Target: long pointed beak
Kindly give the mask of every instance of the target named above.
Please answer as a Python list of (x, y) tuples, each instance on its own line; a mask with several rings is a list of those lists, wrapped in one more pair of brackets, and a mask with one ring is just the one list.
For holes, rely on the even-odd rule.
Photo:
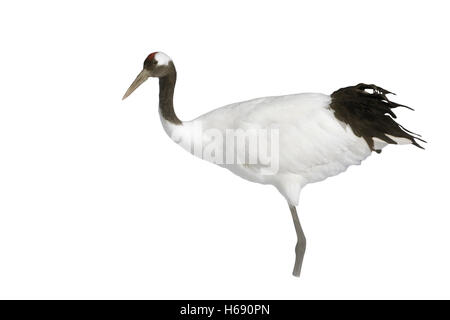
[(143, 69), (138, 75), (134, 81), (128, 89), (124, 95), (122, 99), (123, 100), (133, 93), (137, 88), (149, 78), (149, 71), (148, 71), (145, 69)]

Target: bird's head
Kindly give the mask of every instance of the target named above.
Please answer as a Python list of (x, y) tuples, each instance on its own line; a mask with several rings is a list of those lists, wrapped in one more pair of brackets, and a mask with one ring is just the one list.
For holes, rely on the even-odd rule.
[(153, 52), (146, 58), (143, 65), (143, 69), (138, 75), (126, 92), (122, 99), (122, 100), (126, 98), (150, 77), (154, 77), (161, 78), (167, 76), (175, 71), (173, 63), (169, 56), (162, 52)]

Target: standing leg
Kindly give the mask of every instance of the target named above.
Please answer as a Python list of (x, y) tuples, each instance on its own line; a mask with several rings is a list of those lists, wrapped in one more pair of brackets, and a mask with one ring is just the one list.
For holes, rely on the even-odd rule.
[(293, 220), (297, 236), (297, 243), (295, 249), (296, 256), (294, 268), (293, 273), (294, 276), (299, 277), (306, 248), (306, 239), (304, 234), (297, 214), (296, 207), (289, 204), (289, 206)]

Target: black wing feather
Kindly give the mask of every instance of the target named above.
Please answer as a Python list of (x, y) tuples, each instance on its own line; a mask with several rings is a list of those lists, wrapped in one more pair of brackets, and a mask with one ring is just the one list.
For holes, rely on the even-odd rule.
[[(360, 83), (359, 85), (342, 88), (336, 91), (331, 95), (332, 99), (330, 106), (334, 111), (335, 117), (339, 120), (350, 125), (355, 135), (359, 137), (363, 137), (372, 151), (380, 152), (380, 150), (375, 150), (373, 138), (378, 138), (390, 144), (395, 144), (397, 143), (386, 135), (409, 139), (414, 146), (424, 149), (416, 140), (427, 142), (420, 138), (420, 136), (406, 129), (395, 121), (396, 116), (392, 109), (399, 107), (404, 107), (413, 110), (412, 108), (391, 101), (387, 98), (387, 94), (393, 93), (375, 85)], [(366, 90), (373, 90), (371, 93)]]

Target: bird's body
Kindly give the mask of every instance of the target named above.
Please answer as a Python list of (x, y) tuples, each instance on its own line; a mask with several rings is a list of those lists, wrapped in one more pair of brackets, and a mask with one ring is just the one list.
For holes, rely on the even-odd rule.
[[(329, 95), (314, 93), (304, 93), (292, 95), (260, 98), (233, 104), (216, 109), (191, 121), (184, 122), (180, 125), (173, 125), (161, 116), (161, 120), (168, 135), (173, 138), (190, 152), (207, 160), (207, 154), (194, 152), (199, 147), (191, 147), (201, 145), (202, 150), (208, 146), (212, 149), (219, 149), (212, 145), (224, 142), (211, 139), (210, 135), (216, 136), (219, 131), (223, 138), (227, 131), (245, 130), (250, 135), (257, 134), (257, 130), (277, 130), (279, 141), (279, 157), (278, 170), (272, 174), (266, 174), (267, 166), (258, 162), (250, 164), (246, 163), (219, 163), (224, 167), (241, 177), (250, 181), (275, 186), (291, 205), (297, 205), (301, 188), (307, 184), (319, 181), (344, 171), (350, 165), (358, 164), (372, 153), (363, 138), (355, 136), (350, 127), (336, 119), (330, 105), (331, 99)], [(223, 158), (226, 158), (227, 151), (224, 147)], [(246, 152), (258, 152), (254, 148)], [(197, 132), (200, 128), (201, 134)]]
[(205, 114), (191, 121), (183, 122), (176, 116), (173, 105), (173, 98), (176, 79), (176, 72), (172, 60), (165, 54), (156, 52), (149, 55), (144, 64), (144, 68), (125, 94), (124, 99), (149, 77), (158, 77), (160, 82), (159, 107), (161, 121), (166, 132), (174, 141), (190, 152), (197, 156), (226, 168), (246, 180), (275, 186), (288, 202), (297, 234), (296, 258), (293, 275), (299, 276), (306, 245), (306, 241), (296, 212), (300, 191), (306, 184), (320, 181), (343, 172), (351, 165), (359, 164), (374, 151), (379, 152), (388, 144), (413, 144), (420, 147), (415, 139), (424, 141), (394, 121), (395, 115), (391, 110), (402, 105), (389, 101), (386, 95), (390, 92), (374, 85), (361, 84), (340, 89), (329, 95), (314, 93), (307, 93), (282, 96), (260, 98), (228, 105)]

